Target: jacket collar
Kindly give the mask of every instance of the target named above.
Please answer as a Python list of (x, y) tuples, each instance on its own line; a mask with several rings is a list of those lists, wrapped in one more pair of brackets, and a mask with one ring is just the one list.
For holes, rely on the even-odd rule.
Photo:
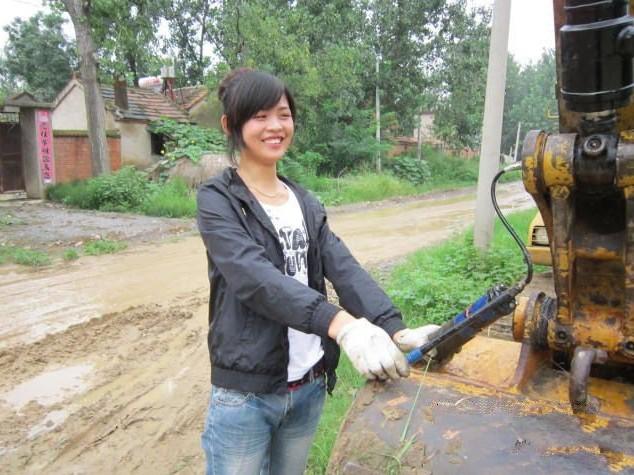
[[(269, 231), (277, 240), (278, 236), (268, 216), (258, 201), (248, 188), (234, 167), (229, 167), (221, 174), (220, 179), (225, 185), (231, 194), (248, 206), (263, 227)], [(308, 215), (305, 197), (306, 191), (285, 177), (278, 175), (278, 178), (288, 186), (295, 194), (298, 199), (307, 228), (310, 241), (315, 237), (311, 219)]]

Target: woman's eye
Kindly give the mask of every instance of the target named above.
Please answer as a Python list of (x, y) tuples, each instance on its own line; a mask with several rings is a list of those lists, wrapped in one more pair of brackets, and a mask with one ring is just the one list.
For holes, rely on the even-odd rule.
[(287, 119), (291, 118), (291, 115), (289, 114), (281, 114), (280, 117), (282, 119)]
[(258, 119), (265, 119), (266, 117), (266, 115), (262, 114), (256, 114), (255, 118)]

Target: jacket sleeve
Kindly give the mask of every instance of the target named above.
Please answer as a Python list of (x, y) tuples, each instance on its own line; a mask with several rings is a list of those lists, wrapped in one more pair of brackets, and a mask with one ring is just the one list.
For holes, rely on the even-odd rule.
[(228, 290), (232, 292), (241, 303), (259, 315), (301, 331), (327, 337), (329, 325), (340, 308), (328, 302), (324, 295), (290, 277), (286, 276), (276, 268), (267, 256), (264, 248), (252, 238), (243, 226), (241, 220), (227, 198), (213, 189), (203, 187), (199, 190), (197, 198), (198, 212), (198, 226), (208, 254), (214, 265), (227, 282)]
[(389, 298), (376, 282), (361, 266), (351, 253), (343, 241), (330, 230), (325, 210), (322, 205), (318, 204), (320, 211), (318, 218), (319, 240), (325, 277), (332, 283), (339, 298), (339, 302), (345, 310), (357, 317), (363, 317), (382, 328), (391, 336), (398, 331), (405, 328), (400, 311), (393, 304)]

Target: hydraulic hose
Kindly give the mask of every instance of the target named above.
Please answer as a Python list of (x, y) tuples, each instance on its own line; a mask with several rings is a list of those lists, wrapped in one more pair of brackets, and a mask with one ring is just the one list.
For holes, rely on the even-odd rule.
[(491, 185), (491, 198), (495, 211), (503, 225), (511, 235), (520, 248), (527, 267), (527, 273), (523, 281), (518, 284), (523, 289), (527, 284), (531, 282), (533, 275), (533, 262), (524, 243), (502, 213), (497, 202), (496, 191), (497, 184), (501, 176), (507, 172), (519, 170), (521, 169), (521, 162), (517, 162), (504, 168), (497, 173), (494, 178)]

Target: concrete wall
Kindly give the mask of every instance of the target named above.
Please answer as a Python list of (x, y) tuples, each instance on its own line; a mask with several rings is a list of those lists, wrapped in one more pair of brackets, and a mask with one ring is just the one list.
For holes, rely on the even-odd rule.
[(140, 169), (146, 168), (154, 163), (151, 154), (151, 141), (150, 134), (147, 129), (147, 124), (142, 122), (136, 122), (124, 121), (118, 123), (121, 139), (121, 160), (122, 166), (130, 165)]
[[(83, 89), (76, 85), (60, 102), (52, 112), (52, 124), (53, 130), (75, 130), (80, 131), (87, 130), (87, 117)], [(106, 111), (106, 126), (107, 130), (117, 129), (118, 125), (110, 111)]]
[(35, 109), (27, 108), (21, 108), (20, 113), (21, 143), (23, 170), (25, 182), (26, 193), (29, 198), (44, 198), (44, 187), (41, 178), (41, 173), (38, 160), (37, 147), (37, 134), (35, 116)]

